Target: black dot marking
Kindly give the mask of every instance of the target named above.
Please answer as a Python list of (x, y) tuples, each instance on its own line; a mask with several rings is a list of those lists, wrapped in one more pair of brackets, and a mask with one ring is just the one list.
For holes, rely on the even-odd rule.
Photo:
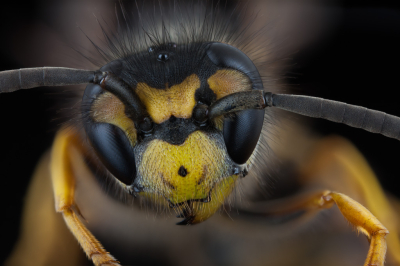
[(178, 171), (178, 174), (183, 177), (185, 177), (187, 174), (187, 170), (183, 167), (185, 166), (181, 166)]

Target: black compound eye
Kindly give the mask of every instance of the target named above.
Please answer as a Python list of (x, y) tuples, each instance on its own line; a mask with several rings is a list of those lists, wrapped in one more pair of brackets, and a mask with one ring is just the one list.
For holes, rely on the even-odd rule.
[(89, 140), (97, 156), (110, 173), (123, 183), (130, 186), (133, 183), (136, 176), (136, 168), (133, 148), (131, 144), (123, 130), (116, 126), (108, 123), (99, 123), (94, 121), (90, 116), (90, 109), (96, 97), (103, 92), (102, 88), (98, 85), (93, 84), (89, 84), (85, 90), (82, 102), (82, 111), (84, 115), (84, 127)]
[(91, 144), (100, 160), (113, 175), (123, 183), (127, 185), (131, 185), (135, 179), (136, 173), (135, 159), (132, 147), (124, 132), (119, 128), (113, 125), (105, 123), (94, 123), (88, 127), (91, 129), (87, 129), (88, 134)]
[[(223, 129), (223, 134), (226, 147), (229, 155), (234, 162), (240, 164), (244, 164), (251, 156), (259, 140), (264, 120), (264, 110), (245, 110), (237, 113), (235, 117), (225, 119)], [(263, 86), (261, 78), (257, 69), (251, 60), (242, 52), (238, 49), (229, 45), (221, 43), (211, 43), (207, 52), (209, 59), (217, 66), (221, 68), (228, 68), (237, 70), (248, 76), (252, 83), (252, 88), (262, 90)]]

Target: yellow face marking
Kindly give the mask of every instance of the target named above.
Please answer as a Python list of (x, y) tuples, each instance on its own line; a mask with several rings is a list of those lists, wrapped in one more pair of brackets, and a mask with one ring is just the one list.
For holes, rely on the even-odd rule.
[[(225, 160), (226, 156), (225, 150), (216, 144), (214, 140), (204, 133), (197, 131), (190, 135), (182, 145), (173, 145), (161, 140), (154, 140), (150, 142), (148, 147), (144, 153), (142, 161), (138, 167), (138, 171), (142, 177), (141, 184), (148, 189), (149, 193), (161, 194), (173, 204), (181, 203), (189, 200), (204, 199), (208, 197), (209, 193), (215, 184), (223, 178), (227, 178), (227, 165)], [(188, 171), (185, 177), (178, 174), (181, 165)]]
[(226, 197), (230, 195), (232, 191), (235, 186), (236, 180), (238, 179), (238, 175), (233, 175), (229, 177), (216, 184), (211, 193), (211, 202), (206, 203), (198, 202), (193, 202), (193, 211), (192, 215), (196, 218), (191, 222), (192, 224), (199, 223), (206, 220), (212, 216), (220, 207), (224, 202)]
[(216, 94), (217, 100), (223, 97), (236, 92), (245, 91), (251, 90), (252, 86), (250, 79), (242, 73), (238, 71), (230, 69), (223, 69), (222, 70), (218, 70), (215, 74), (209, 77), (207, 81), (211, 90)]
[(200, 80), (197, 75), (193, 74), (188, 77), (180, 84), (175, 85), (169, 88), (167, 84), (165, 89), (156, 89), (149, 86), (145, 83), (138, 83), (136, 90), (138, 96), (145, 106), (149, 114), (155, 123), (161, 123), (169, 119), (172, 115), (178, 118), (190, 118), (192, 114), (192, 111), (196, 103), (195, 98), (195, 92), (200, 86)]
[[(233, 175), (223, 179), (215, 184), (211, 191), (211, 202), (204, 202), (196, 201), (192, 202), (192, 206), (190, 208), (190, 216), (193, 216), (194, 218), (191, 222), (191, 224), (199, 223), (204, 221), (211, 217), (221, 206), (225, 201), (226, 198), (230, 195), (233, 190), (235, 186), (238, 175)], [(163, 206), (168, 208), (168, 203), (165, 198), (159, 195), (146, 192), (142, 192), (138, 194), (149, 200), (150, 200), (158, 206)], [(187, 211), (189, 206), (186, 201), (184, 204), (176, 206), (174, 210), (179, 214), (183, 213), (184, 210)]]
[(92, 107), (92, 115), (93, 119), (97, 122), (102, 122), (112, 124), (118, 127), (124, 131), (130, 141), (131, 145), (135, 147), (137, 138), (136, 131), (133, 121), (125, 115), (125, 107), (123, 103), (115, 96), (109, 92), (105, 92), (96, 99)]

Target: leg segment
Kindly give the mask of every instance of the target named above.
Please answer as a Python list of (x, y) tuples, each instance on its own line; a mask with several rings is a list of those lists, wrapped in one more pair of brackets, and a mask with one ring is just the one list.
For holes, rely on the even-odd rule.
[(119, 265), (118, 261), (107, 252), (81, 221), (76, 212), (77, 206), (74, 206), (75, 173), (80, 170), (75, 169), (79, 160), (84, 160), (82, 154), (78, 149), (79, 145), (76, 132), (71, 129), (63, 129), (58, 132), (52, 149), (51, 158), (51, 176), (53, 184), (53, 189), (55, 198), (56, 212), (62, 212), (65, 221), (68, 227), (79, 243), (89, 258), (93, 261), (96, 266), (115, 265)]
[[(346, 140), (338, 137), (329, 137), (320, 141), (313, 152), (300, 171), (300, 181), (306, 190), (288, 198), (274, 200), (269, 202), (260, 203), (253, 208), (256, 213), (283, 214), (301, 210), (309, 210), (323, 208), (330, 208), (334, 203), (349, 222), (368, 237), (370, 242), (370, 247), (365, 265), (383, 265), (387, 246), (388, 262), (392, 265), (398, 265), (400, 261), (399, 220), (398, 212), (393, 204), (398, 202), (394, 199), (390, 200), (379, 184), (375, 175), (361, 154)], [(362, 202), (364, 206), (344, 194), (327, 191), (320, 188), (328, 188), (332, 190), (342, 191), (347, 194), (355, 197)], [(385, 227), (390, 230), (391, 234), (387, 235), (389, 231)]]
[(21, 223), (20, 236), (12, 253), (4, 263), (5, 266), (42, 266), (55, 265), (59, 266), (84, 265), (88, 265), (92, 264), (87, 259), (79, 246), (77, 245), (76, 240), (65, 225), (65, 222), (60, 214), (54, 211), (54, 198), (52, 188), (50, 170), (50, 153), (46, 153), (41, 159), (33, 175), (26, 195), (24, 207), (21, 219)]
[[(391, 233), (387, 236), (388, 254), (388, 262), (392, 265), (400, 265), (400, 243), (399, 224), (400, 218), (399, 213), (396, 209), (394, 204), (398, 204), (397, 199), (391, 198), (386, 194), (379, 183), (377, 178), (367, 162), (355, 147), (345, 139), (338, 137), (329, 137), (321, 140), (300, 173), (301, 175), (301, 182), (305, 185), (312, 185), (321, 188), (328, 188), (333, 191), (340, 191), (348, 195), (352, 195), (366, 207), (370, 211), (388, 228)], [(337, 196), (333, 197), (333, 201), (340, 200)], [(337, 203), (341, 209), (339, 201)], [(346, 210), (340, 211), (348, 213)]]
[(363, 206), (349, 197), (343, 194), (334, 192), (326, 191), (321, 198), (320, 203), (320, 207), (326, 207), (326, 205), (331, 206), (334, 201), (343, 215), (351, 224), (357, 228), (357, 230), (365, 234), (368, 238), (370, 242), (370, 246), (367, 258), (363, 266), (383, 266), (384, 264), (387, 247), (385, 237), (389, 232), (374, 215)]
[(291, 204), (292, 208), (285, 210), (278, 210), (273, 211), (271, 210), (267, 213), (278, 214), (285, 213), (286, 211), (305, 210), (310, 210), (320, 208), (329, 208), (336, 204), (343, 215), (358, 231), (366, 235), (370, 242), (370, 246), (367, 258), (365, 261), (364, 266), (382, 266), (384, 265), (387, 246), (385, 237), (389, 232), (375, 216), (367, 209), (359, 203), (344, 194), (325, 190), (327, 191), (318, 192), (313, 195), (304, 195), (300, 198), (294, 199), (297, 204)]
[(97, 240), (83, 224), (80, 220), (75, 212), (70, 208), (63, 210), (63, 216), (66, 223), (68, 227), (71, 231), (82, 247), (87, 255), (93, 262), (97, 266), (97, 265), (101, 266), (110, 265), (119, 265), (117, 260), (107, 252), (106, 252), (102, 246)]

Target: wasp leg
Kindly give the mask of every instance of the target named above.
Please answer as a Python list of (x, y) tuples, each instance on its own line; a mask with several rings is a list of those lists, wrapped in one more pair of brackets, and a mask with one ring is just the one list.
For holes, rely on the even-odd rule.
[(59, 130), (54, 142), (51, 154), (51, 164), (50, 168), (54, 194), (55, 198), (56, 211), (61, 212), (68, 227), (79, 243), (87, 255), (93, 262), (96, 266), (113, 265), (119, 265), (118, 261), (106, 251), (98, 241), (85, 226), (79, 218), (76, 212), (78, 210), (74, 203), (75, 181), (74, 165), (84, 160), (82, 154), (78, 149), (79, 145), (78, 135), (71, 128)]
[[(380, 232), (379, 226), (375, 228), (369, 228), (369, 231), (363, 231), (369, 235), (374, 236), (374, 232), (378, 234), (371, 241), (371, 247), (387, 242), (387, 262), (391, 265), (400, 265), (400, 246), (399, 221), (400, 221), (398, 209), (400, 205), (397, 199), (391, 198), (386, 194), (380, 185), (377, 178), (364, 158), (350, 142), (340, 137), (326, 137), (318, 142), (308, 158), (304, 160), (297, 180), (304, 189), (292, 196), (254, 204), (246, 210), (256, 213), (271, 215), (279, 215), (291, 213), (298, 211), (307, 211), (308, 215), (303, 218), (312, 218), (315, 213), (313, 210), (320, 208), (330, 208), (335, 202), (334, 197), (328, 201), (323, 199), (323, 196), (328, 196), (327, 188), (330, 191), (340, 191), (344, 197), (342, 198), (336, 195), (342, 203), (345, 199), (343, 194), (349, 195), (357, 201), (352, 200), (355, 204), (346, 204), (341, 206), (349, 207), (354, 206), (353, 210), (357, 210), (357, 206), (365, 206), (368, 211), (355, 223), (359, 230), (364, 230), (361, 225), (365, 222), (368, 222), (370, 212), (374, 214), (377, 218), (377, 225), (385, 225)], [(391, 232), (386, 238), (384, 237), (386, 228)], [(348, 211), (344, 211), (345, 215), (354, 215)]]
[(400, 219), (395, 207), (397, 200), (389, 198), (381, 186), (375, 174), (365, 159), (360, 153), (350, 142), (343, 138), (339, 137), (328, 137), (320, 141), (312, 154), (302, 169), (300, 174), (302, 183), (312, 185), (321, 188), (327, 188), (332, 191), (339, 191), (355, 199), (362, 204), (378, 218), (388, 229), (391, 233), (387, 236), (388, 252), (388, 262), (398, 265), (400, 262), (400, 242), (399, 225)]
[(29, 185), (27, 193), (24, 202), (24, 206), (21, 221), (20, 235), (13, 251), (5, 262), (4, 266), (29, 266), (33, 265), (37, 266), (52, 265), (64, 266), (77, 265), (83, 265), (83, 263), (88, 262), (82, 251), (76, 244), (76, 240), (67, 228), (63, 219), (59, 214), (54, 211), (54, 201), (50, 173), (50, 153), (48, 152), (42, 157), (35, 170)]
[(326, 191), (320, 199), (320, 207), (330, 207), (334, 201), (344, 217), (361, 232), (365, 234), (370, 241), (370, 246), (367, 258), (363, 266), (371, 266), (373, 265), (380, 266), (384, 265), (385, 258), (387, 247), (385, 237), (389, 232), (374, 215), (359, 203), (344, 194)]
[[(364, 266), (383, 266), (384, 264), (387, 246), (385, 237), (389, 232), (375, 216), (366, 208), (359, 203), (343, 194), (326, 190), (312, 193), (306, 193), (291, 198), (284, 202), (280, 202), (277, 206), (263, 206), (262, 209), (269, 214), (281, 214), (288, 213), (300, 210), (313, 210), (321, 208), (325, 209), (330, 208), (335, 204), (336, 204), (343, 215), (357, 230), (365, 234), (368, 238), (370, 242), (370, 248)], [(287, 204), (289, 200), (291, 204)]]

